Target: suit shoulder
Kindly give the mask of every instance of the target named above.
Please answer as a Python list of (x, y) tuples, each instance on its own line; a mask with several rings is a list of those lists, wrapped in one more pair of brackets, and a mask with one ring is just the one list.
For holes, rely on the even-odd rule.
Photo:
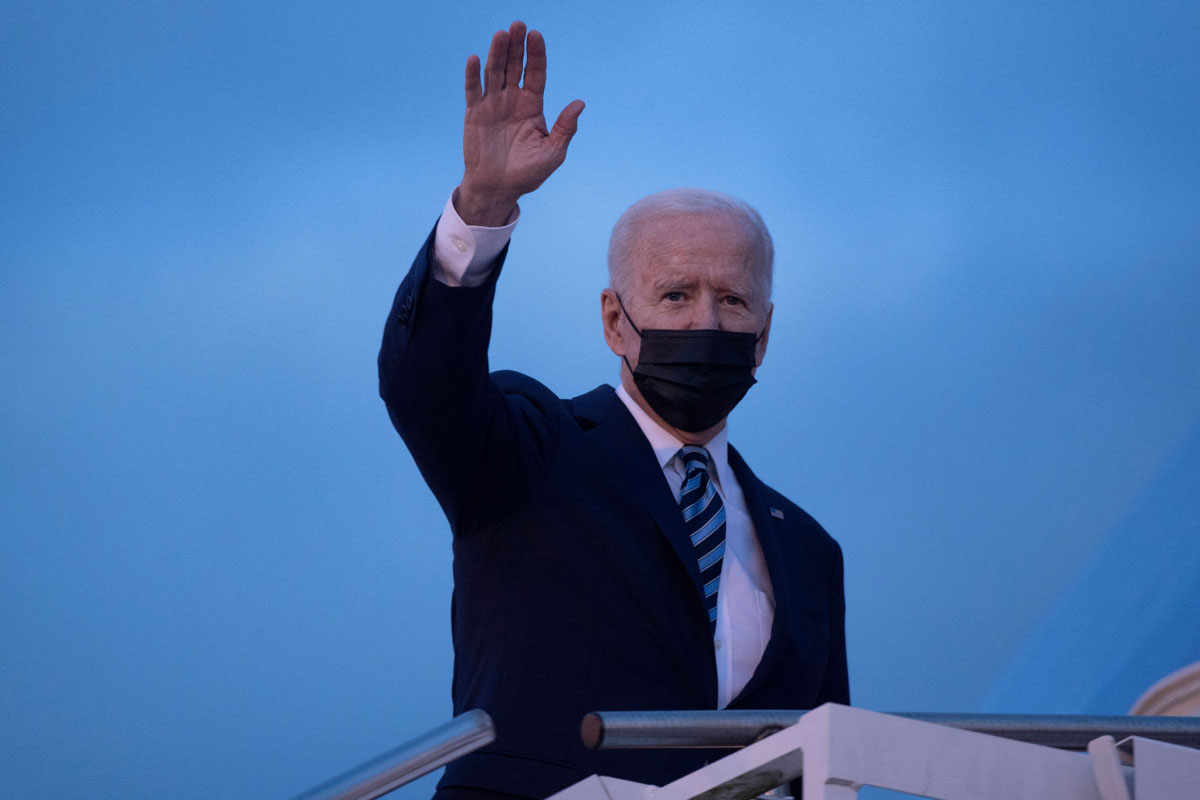
[(840, 552), (840, 546), (834, 537), (811, 515), (801, 507), (773, 488), (762, 483), (763, 496), (766, 500), (772, 515), (790, 524), (793, 530), (799, 531), (810, 541), (823, 549)]
[(829, 535), (817, 520), (802, 508), (784, 495), (768, 485), (763, 484), (764, 494), (772, 508), (782, 512), (786, 519), (797, 521), (801, 524), (819, 530), (824, 536), (829, 537)]
[(523, 373), (511, 370), (500, 370), (489, 373), (491, 380), (505, 395), (523, 397), (535, 405), (548, 410), (555, 407), (562, 408), (565, 401), (558, 397), (552, 390), (536, 379)]
[(491, 380), (502, 392), (512, 398), (522, 398), (546, 414), (561, 413), (573, 419), (584, 430), (594, 427), (609, 413), (617, 402), (616, 393), (612, 386), (603, 384), (584, 394), (571, 398), (562, 398), (538, 380), (521, 372), (501, 369), (490, 374)]
[(746, 482), (750, 481), (753, 485), (752, 490), (768, 507), (767, 511), (775, 518), (794, 529), (834, 548), (840, 549), (836, 541), (819, 522), (802, 508), (759, 478), (750, 468), (739, 452), (731, 445), (729, 451), (730, 464), (741, 479), (744, 493), (746, 489)]
[(571, 401), (557, 396), (552, 390), (536, 379), (523, 373), (511, 370), (500, 370), (491, 373), (490, 377), (492, 381), (510, 401), (522, 401), (535, 409), (544, 417), (551, 418), (561, 416), (568, 419), (571, 415)]

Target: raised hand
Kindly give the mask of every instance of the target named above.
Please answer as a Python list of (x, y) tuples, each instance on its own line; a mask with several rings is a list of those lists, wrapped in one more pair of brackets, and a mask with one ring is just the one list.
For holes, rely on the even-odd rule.
[[(463, 141), (465, 173), (455, 197), (455, 208), (467, 224), (494, 226), (505, 224), (520, 196), (537, 188), (565, 159), (567, 148), (577, 128), (577, 120), (584, 107), (583, 100), (574, 100), (563, 109), (551, 130), (547, 130), (543, 109), (543, 96), (546, 80), (546, 49), (541, 33), (529, 30), (526, 55), (526, 26), (518, 20), (506, 31), (497, 32), (492, 38), (481, 86), (479, 57), (471, 54), (466, 63), (466, 110)], [(525, 81), (521, 85), (523, 60)]]

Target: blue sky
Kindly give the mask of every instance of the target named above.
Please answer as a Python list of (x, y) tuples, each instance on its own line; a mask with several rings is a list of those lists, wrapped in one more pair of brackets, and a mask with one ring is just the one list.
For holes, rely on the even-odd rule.
[(758, 207), (777, 240), (776, 315), (760, 381), (731, 419), (731, 438), (762, 477), (815, 515), (846, 548), (852, 688), (856, 703), (876, 709), (998, 710), (1012, 669), (1042, 663), (1043, 701), (1054, 694), (1061, 663), (1040, 662), (1025, 650), (1050, 619), (1099, 612), (1067, 597), (1152, 497), (1172, 503), (1154, 548), (1192, 541), (1200, 512), (1184, 493), (1153, 489), (1195, 467), (1200, 379), (1200, 12), (1187, 3), (592, 4), (42, 3), (0, 9), (0, 653), (1, 769), (16, 796), (287, 797), (448, 717), (450, 552), (447, 528), (376, 398), (374, 356), (391, 295), (461, 172), (462, 62), (515, 17), (545, 32), (552, 114), (576, 96), (589, 103), (565, 166), (526, 202), (497, 302), (493, 366), (528, 371), (565, 396), (617, 379), (617, 363), (600, 338), (598, 307), (608, 229), (628, 203), (662, 187), (699, 185), (736, 194)]

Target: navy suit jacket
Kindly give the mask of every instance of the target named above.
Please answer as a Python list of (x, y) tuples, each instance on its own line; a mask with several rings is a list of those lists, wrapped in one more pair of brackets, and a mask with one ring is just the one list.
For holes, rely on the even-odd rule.
[[(454, 587), (451, 614), (455, 659), (452, 692), (455, 715), (477, 706), (491, 714), (499, 734), (495, 743), (449, 766), (439, 786), (470, 786), (540, 799), (594, 772), (662, 785), (724, 753), (708, 751), (589, 751), (580, 742), (579, 721), (589, 711), (632, 709), (713, 709), (717, 701), (717, 673), (695, 557), (677, 506), (647, 439), (609, 385), (572, 399), (562, 399), (528, 376), (512, 372), (489, 373), (487, 355), (497, 267), (487, 284), (471, 288), (446, 286), (431, 278), (432, 234), (396, 293), (379, 356), (380, 390), (394, 425), (448, 518), (453, 533)], [(828, 701), (849, 703), (845, 650), (842, 556), (837, 543), (805, 512), (759, 480), (732, 446), (728, 458), (742, 488), (769, 570), (776, 606), (770, 641), (756, 672), (729, 707), (808, 709)]]

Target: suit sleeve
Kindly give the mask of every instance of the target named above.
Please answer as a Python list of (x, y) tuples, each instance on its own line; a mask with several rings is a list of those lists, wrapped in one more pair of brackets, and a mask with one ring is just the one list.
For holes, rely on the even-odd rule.
[(534, 381), (504, 392), (489, 375), (487, 351), (490, 338), (495, 287), (507, 250), (506, 246), (487, 280), (477, 286), (450, 287), (432, 278), (434, 238), (432, 231), (398, 290), (386, 322), (378, 360), (380, 393), (394, 426), (409, 449), (421, 473), (446, 514), (456, 534), (466, 533), (499, 517), (525, 500), (545, 468), (556, 441), (553, 408), (556, 398)]

